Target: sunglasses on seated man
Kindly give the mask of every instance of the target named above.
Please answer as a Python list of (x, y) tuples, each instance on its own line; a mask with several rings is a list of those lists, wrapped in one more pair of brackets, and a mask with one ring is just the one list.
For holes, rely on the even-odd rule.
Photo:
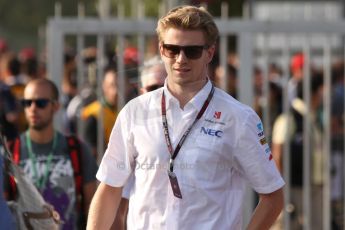
[(182, 50), (185, 56), (189, 59), (199, 59), (202, 55), (203, 50), (208, 49), (209, 47), (209, 45), (200, 45), (182, 46), (170, 44), (164, 44), (164, 42), (162, 46), (163, 48), (163, 55), (169, 58), (175, 58), (180, 54), (181, 50)]
[(38, 108), (42, 109), (46, 107), (50, 102), (54, 102), (55, 101), (50, 99), (46, 99), (40, 98), (42, 99), (24, 99), (21, 101), (22, 105), (24, 108), (28, 108), (32, 106), (31, 105), (33, 102)]

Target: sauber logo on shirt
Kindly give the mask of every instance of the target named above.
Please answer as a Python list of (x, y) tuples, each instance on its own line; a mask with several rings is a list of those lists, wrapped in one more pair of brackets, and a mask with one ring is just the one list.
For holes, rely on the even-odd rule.
[(271, 151), (268, 145), (268, 143), (264, 135), (264, 130), (262, 122), (259, 123), (258, 122), (256, 126), (258, 130), (258, 133), (257, 134), (260, 139), (259, 140), (260, 144), (264, 146), (264, 145), (268, 147), (265, 149), (265, 153), (269, 156), (268, 158), (270, 162), (273, 158), (272, 153), (271, 155)]
[(219, 111), (215, 111), (214, 116), (215, 119), (220, 119), (221, 115), (221, 112)]
[(261, 122), (257, 124), (257, 127), (259, 131), (263, 131), (263, 126)]
[(273, 158), (273, 156), (269, 147), (265, 149), (266, 154), (269, 154), (269, 160), (270, 162)]
[(201, 127), (201, 131), (200, 132), (207, 135), (211, 136), (215, 136), (219, 138), (222, 137), (223, 133), (223, 131), (219, 130), (210, 129), (210, 128)]
[(261, 139), (260, 140), (261, 145), (265, 145), (267, 142), (265, 137), (264, 137)]
[(205, 119), (205, 121), (210, 123), (214, 124), (227, 125), (225, 123), (220, 120), (220, 121), (217, 120)]

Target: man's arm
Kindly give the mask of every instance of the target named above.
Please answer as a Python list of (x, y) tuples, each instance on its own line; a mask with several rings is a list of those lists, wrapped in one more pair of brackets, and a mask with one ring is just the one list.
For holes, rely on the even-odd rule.
[(122, 197), (118, 210), (116, 216), (115, 220), (111, 228), (111, 230), (125, 230), (126, 228), (126, 223), (128, 210), (129, 200), (125, 198)]
[(260, 197), (259, 202), (254, 212), (250, 222), (248, 226), (247, 230), (264, 230), (269, 229), (276, 219), (280, 213), (284, 205), (283, 193), (283, 189), (281, 187), (280, 189), (276, 191), (269, 194), (259, 194)]
[(115, 217), (122, 195), (122, 187), (112, 187), (107, 185), (102, 182), (98, 187), (96, 192), (91, 202), (88, 219), (87, 226), (87, 230), (110, 229)]

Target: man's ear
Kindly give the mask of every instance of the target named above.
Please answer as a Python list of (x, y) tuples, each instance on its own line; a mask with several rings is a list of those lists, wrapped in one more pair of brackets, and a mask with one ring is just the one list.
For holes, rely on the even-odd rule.
[(57, 112), (59, 110), (61, 105), (60, 104), (58, 101), (54, 101), (56, 102), (53, 102), (53, 107), (55, 112)]
[(161, 41), (159, 44), (159, 48), (160, 56), (163, 57), (163, 47)]
[(215, 51), (216, 47), (215, 49), (215, 45), (211, 45), (207, 50), (208, 63), (210, 63), (212, 61)]

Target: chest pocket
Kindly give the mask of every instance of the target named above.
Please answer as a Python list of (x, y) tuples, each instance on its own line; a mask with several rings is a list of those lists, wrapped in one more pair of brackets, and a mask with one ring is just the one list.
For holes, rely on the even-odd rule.
[[(222, 167), (220, 151), (222, 147), (222, 139), (215, 136), (212, 136), (198, 133), (193, 140), (190, 140), (188, 144), (188, 149), (183, 156), (182, 160), (183, 162), (182, 164), (187, 166), (183, 173), (184, 181), (187, 185), (195, 187), (200, 187), (209, 186), (211, 181), (215, 181), (219, 171), (220, 167)], [(195, 130), (200, 133), (200, 127), (199, 130)]]

